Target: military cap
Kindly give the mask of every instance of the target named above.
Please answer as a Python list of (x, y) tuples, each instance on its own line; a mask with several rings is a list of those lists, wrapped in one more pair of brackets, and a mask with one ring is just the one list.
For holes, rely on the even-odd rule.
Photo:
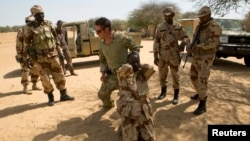
[(197, 16), (195, 17), (201, 17), (206, 16), (210, 14), (211, 14), (211, 9), (207, 6), (203, 6), (199, 11)]
[(168, 16), (172, 14), (176, 14), (175, 13), (173, 9), (173, 7), (166, 7), (163, 11), (164, 15)]
[(33, 8), (32, 6), (30, 10), (32, 15), (34, 16), (39, 13), (43, 13), (44, 12), (42, 7), (39, 5), (34, 5)]

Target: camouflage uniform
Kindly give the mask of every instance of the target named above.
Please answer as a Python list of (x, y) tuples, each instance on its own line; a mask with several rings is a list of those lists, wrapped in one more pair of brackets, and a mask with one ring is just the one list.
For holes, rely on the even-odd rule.
[[(27, 26), (25, 26), (25, 27), (18, 30), (16, 41), (16, 54), (17, 52), (16, 58), (17, 60), (20, 64), (22, 73), (21, 76), (21, 83), (23, 86), (24, 87), (23, 92), (27, 94), (32, 94), (30, 93), (32, 92), (28, 91), (27, 86), (29, 83), (29, 75), (31, 75), (31, 81), (33, 84), (32, 89), (35, 90), (41, 90), (38, 86), (37, 88), (37, 84), (39, 76), (37, 65), (33, 62), (29, 62), (31, 61), (29, 55), (28, 56), (26, 45), (24, 41), (24, 30), (27, 30)], [(28, 17), (27, 16), (26, 21), (28, 21), (30, 17)], [(29, 63), (31, 63), (31, 66), (29, 66)]]
[(200, 17), (200, 20), (205, 18), (206, 16), (208, 20), (205, 23), (201, 21), (197, 26), (195, 30), (194, 35), (198, 35), (196, 39), (193, 39), (195, 44), (194, 45), (191, 52), (192, 52), (192, 58), (190, 72), (190, 78), (193, 85), (197, 93), (196, 96), (191, 97), (191, 99), (198, 99), (199, 97), (200, 102), (197, 108), (193, 113), (196, 115), (203, 114), (201, 113), (206, 112), (206, 104), (207, 94), (208, 80), (210, 73), (210, 69), (212, 65), (215, 58), (215, 56), (219, 43), (219, 38), (222, 33), (222, 29), (220, 25), (214, 21), (212, 17), (210, 17), (211, 15), (211, 11), (209, 7), (205, 6), (200, 9), (198, 16)]
[(192, 58), (193, 58), (191, 63), (190, 76), (192, 83), (195, 89), (199, 95), (199, 97), (201, 100), (207, 97), (207, 88), (208, 80), (210, 73), (210, 69), (212, 65), (215, 58), (215, 56), (219, 43), (219, 38), (222, 33), (222, 29), (218, 23), (217, 23), (211, 18), (208, 22), (202, 25), (197, 25), (194, 35), (197, 34), (197, 30), (200, 26), (200, 31), (198, 39), (199, 43), (196, 42), (194, 50), (192, 54)]
[(117, 110), (121, 117), (122, 123), (121, 125), (122, 129), (122, 135), (123, 141), (136, 141), (140, 140), (149, 141), (154, 141), (156, 140), (155, 136), (154, 125), (152, 117), (152, 109), (150, 103), (149, 104), (148, 91), (149, 91), (147, 81), (144, 74), (147, 70), (152, 69), (152, 67), (148, 65), (142, 65), (142, 69), (136, 73), (133, 72), (133, 67), (129, 64), (123, 64), (117, 71), (117, 75), (119, 82), (120, 91), (119, 92), (119, 99), (117, 102)]
[[(159, 69), (160, 84), (163, 89), (162, 89), (166, 94), (166, 90), (167, 81), (166, 81), (168, 74), (170, 68), (170, 70), (173, 82), (173, 87), (175, 91), (179, 91), (179, 76), (178, 72), (180, 63), (181, 62), (180, 51), (181, 51), (178, 44), (178, 41), (181, 40), (185, 42), (188, 40), (185, 32), (181, 24), (177, 23), (175, 23), (169, 24), (168, 22), (164, 22), (158, 26), (156, 34), (156, 37), (154, 41), (154, 58), (158, 58), (159, 55), (158, 69)], [(174, 13), (171, 8), (166, 8), (164, 12), (164, 14)], [(157, 99), (161, 99), (160, 97)]]
[[(36, 61), (38, 67), (41, 80), (42, 84), (44, 88), (44, 93), (48, 94), (49, 102), (48, 101), (49, 106), (55, 105), (54, 104), (54, 98), (53, 93), (54, 89), (50, 81), (49, 75), (51, 74), (55, 85), (56, 85), (57, 89), (60, 90), (61, 97), (61, 101), (69, 100), (73, 100), (74, 98), (68, 96), (66, 90), (65, 86), (66, 80), (61, 67), (59, 61), (58, 55), (62, 55), (62, 53), (58, 46), (56, 35), (55, 28), (51, 22), (46, 20), (41, 19), (43, 20), (39, 23), (36, 19), (36, 25), (30, 26), (29, 25), (28, 30), (25, 36), (25, 41), (28, 43), (31, 57)], [(31, 9), (32, 15), (36, 17), (37, 16), (41, 16), (43, 19), (43, 8), (38, 5), (34, 5)]]
[(118, 82), (116, 74), (116, 70), (120, 67), (125, 63), (127, 62), (127, 59), (128, 49), (131, 51), (135, 51), (139, 52), (139, 46), (133, 41), (131, 37), (124, 35), (114, 35), (111, 43), (107, 45), (102, 40), (99, 46), (100, 71), (102, 72), (106, 72), (106, 80), (102, 82), (101, 86), (98, 93), (98, 97), (102, 100), (104, 108), (105, 107), (113, 107), (113, 100), (111, 100), (111, 92), (118, 89)]

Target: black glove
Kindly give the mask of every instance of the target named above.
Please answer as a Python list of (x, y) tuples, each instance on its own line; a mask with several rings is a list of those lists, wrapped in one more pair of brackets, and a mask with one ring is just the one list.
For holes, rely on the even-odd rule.
[(159, 60), (158, 53), (156, 52), (154, 52), (154, 63), (157, 67), (158, 66)]
[(59, 54), (59, 58), (62, 62), (65, 58), (63, 54)]
[(154, 57), (154, 63), (157, 67), (158, 66), (159, 60), (159, 58), (158, 57)]
[(15, 57), (17, 63), (23, 63), (23, 61), (22, 57), (20, 58), (17, 54)]

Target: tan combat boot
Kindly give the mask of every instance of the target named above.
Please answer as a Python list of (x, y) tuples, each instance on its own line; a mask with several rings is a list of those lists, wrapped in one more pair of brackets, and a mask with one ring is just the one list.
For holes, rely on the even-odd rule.
[(32, 88), (32, 90), (42, 90), (42, 89), (38, 87), (36, 83), (33, 83)]
[(28, 90), (27, 86), (29, 85), (24, 85), (23, 89), (23, 93), (26, 94), (32, 94), (32, 92)]

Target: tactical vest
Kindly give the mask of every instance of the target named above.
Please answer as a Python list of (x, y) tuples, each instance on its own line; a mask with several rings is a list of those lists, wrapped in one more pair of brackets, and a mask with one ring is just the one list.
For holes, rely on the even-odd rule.
[(35, 27), (36, 34), (34, 35), (33, 42), (33, 47), (37, 50), (50, 50), (55, 48), (56, 46), (55, 39), (52, 33), (50, 23), (47, 21), (46, 21), (41, 25), (43, 26), (40, 26), (36, 28)]

